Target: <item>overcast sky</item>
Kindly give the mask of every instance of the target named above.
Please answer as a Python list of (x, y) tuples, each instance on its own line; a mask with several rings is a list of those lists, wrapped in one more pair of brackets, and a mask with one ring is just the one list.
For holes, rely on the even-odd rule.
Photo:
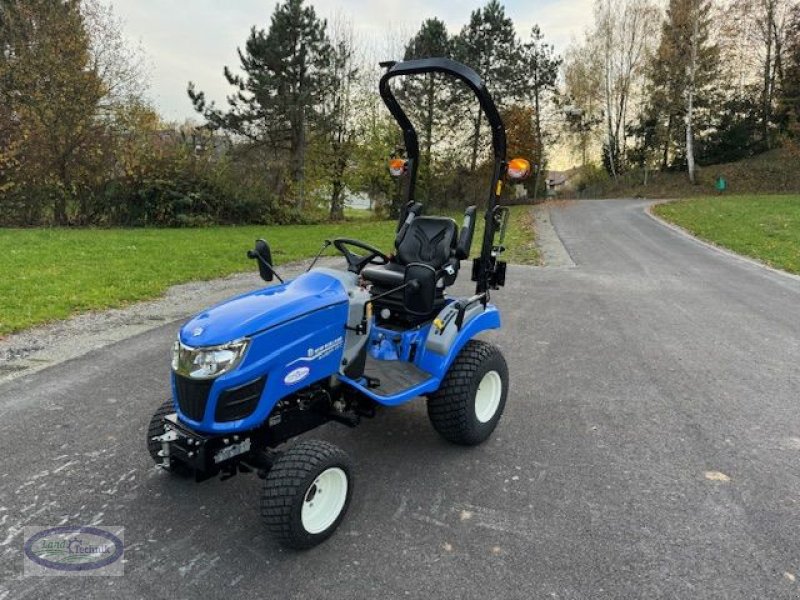
[[(225, 65), (238, 66), (237, 47), (243, 46), (252, 25), (265, 29), (275, 5), (273, 0), (114, 0), (114, 11), (124, 22), (126, 36), (144, 48), (152, 67), (150, 96), (165, 119), (179, 121), (195, 116), (186, 93), (187, 82), (191, 80), (212, 99), (223, 103), (229, 89), (221, 73)], [(456, 34), (468, 19), (471, 11), (486, 3), (481, 0), (459, 2), (440, 0), (315, 0), (318, 15), (328, 18), (339, 15), (351, 22), (356, 35), (382, 50), (391, 47), (387, 40), (413, 34), (424, 19), (435, 16), (445, 21), (450, 31)], [(519, 34), (526, 37), (532, 25), (538, 23), (549, 41), (561, 52), (573, 38), (579, 37), (591, 18), (592, 0), (573, 0), (568, 2), (552, 0), (511, 0), (505, 3), (507, 13), (514, 20)], [(386, 56), (382, 59), (396, 59), (400, 56)]]

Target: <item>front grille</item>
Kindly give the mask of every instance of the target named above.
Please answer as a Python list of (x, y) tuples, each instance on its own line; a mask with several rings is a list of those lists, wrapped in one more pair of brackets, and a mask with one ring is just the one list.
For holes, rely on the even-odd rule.
[(195, 380), (174, 374), (178, 406), (181, 412), (187, 417), (196, 421), (202, 421), (213, 380)]
[(250, 415), (255, 410), (262, 393), (266, 380), (264, 376), (254, 381), (234, 388), (231, 388), (220, 394), (215, 411), (215, 422), (227, 422), (242, 419)]

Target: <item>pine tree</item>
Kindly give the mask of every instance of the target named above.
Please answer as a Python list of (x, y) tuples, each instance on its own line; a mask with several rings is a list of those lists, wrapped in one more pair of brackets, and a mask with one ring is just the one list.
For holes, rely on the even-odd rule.
[(563, 62), (562, 58), (556, 54), (552, 45), (544, 42), (544, 36), (537, 24), (532, 27), (529, 41), (523, 47), (523, 60), (526, 67), (524, 71), (524, 93), (532, 103), (534, 110), (533, 115), (536, 146), (530, 158), (536, 161), (537, 167), (533, 190), (535, 199), (538, 193), (540, 176), (544, 168), (544, 161), (545, 157), (544, 146), (545, 141), (542, 129), (542, 114), (545, 100), (548, 95), (556, 93), (559, 70)]
[[(512, 19), (506, 16), (504, 7), (496, 0), (490, 0), (485, 7), (474, 10), (471, 14), (469, 23), (465, 26), (454, 41), (454, 53), (457, 59), (475, 69), (482, 78), (497, 104), (502, 108), (511, 105), (521, 96), (521, 79), (523, 72), (521, 47), (516, 35)], [(483, 116), (472, 96), (461, 96), (461, 101), (465, 106), (472, 124), (472, 149), (470, 159), (470, 170), (474, 172), (477, 166), (479, 155), (480, 139), (483, 123)]]
[(796, 138), (800, 138), (800, 5), (796, 5), (793, 11), (787, 41), (787, 61), (781, 100), (781, 108), (788, 121), (788, 128)]
[[(269, 148), (276, 158), (288, 158), (291, 184), (303, 185), (308, 126), (320, 120), (322, 97), (329, 84), (331, 46), (326, 32), (327, 22), (318, 18), (313, 7), (304, 5), (302, 0), (286, 0), (275, 8), (268, 31), (252, 29), (243, 51), (239, 50), (240, 65), (245, 75), (234, 74), (227, 66), (224, 71), (225, 78), (237, 91), (228, 98), (228, 110), (224, 111), (207, 102), (204, 94), (190, 82), (188, 92), (196, 110), (205, 116), (211, 127), (246, 137), (257, 145)], [(302, 189), (297, 208), (302, 209)]]
[[(422, 156), (421, 173), (421, 192), (431, 199), (432, 177), (433, 170), (432, 159), (433, 140), (437, 128), (441, 125), (448, 106), (448, 99), (445, 93), (446, 87), (442, 84), (443, 78), (437, 74), (431, 73), (418, 76), (403, 78), (398, 94), (399, 99), (412, 122), (420, 124)], [(444, 23), (436, 17), (423, 22), (419, 30), (406, 46), (404, 54), (404, 60), (451, 56), (451, 42)]]
[(719, 65), (719, 50), (710, 38), (712, 4), (710, 0), (670, 0), (662, 30), (661, 40), (650, 69), (649, 102), (661, 147), (662, 165), (665, 169), (670, 163), (670, 151), (683, 157), (690, 169), (690, 179), (694, 180), (694, 141), (697, 134), (696, 122), (697, 112), (707, 110), (711, 103)]

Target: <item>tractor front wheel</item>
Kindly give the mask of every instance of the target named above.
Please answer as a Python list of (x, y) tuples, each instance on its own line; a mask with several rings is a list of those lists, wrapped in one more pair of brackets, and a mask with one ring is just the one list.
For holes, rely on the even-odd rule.
[[(158, 465), (162, 465), (163, 460), (159, 453), (162, 449), (162, 444), (152, 438), (165, 434), (164, 421), (166, 416), (175, 412), (172, 400), (169, 399), (164, 402), (153, 415), (148, 426), (147, 437), (147, 445), (148, 451), (153, 461)], [(191, 474), (188, 468), (182, 464), (177, 464), (173, 461), (170, 461), (170, 465), (164, 469), (169, 472), (183, 477)]]
[(507, 397), (509, 376), (506, 362), (499, 349), (489, 343), (477, 340), (470, 340), (459, 353), (447, 373), (439, 389), (428, 397), (427, 406), (428, 414), (434, 428), (443, 437), (450, 442), (462, 445), (477, 445), (486, 440), (494, 430), (503, 412)]
[(308, 549), (322, 542), (332, 535), (344, 517), (351, 499), (353, 483), (351, 461), (343, 450), (327, 442), (315, 440), (299, 442), (280, 456), (271, 467), (265, 482), (261, 503), (261, 512), (271, 532), (282, 546), (297, 549)]

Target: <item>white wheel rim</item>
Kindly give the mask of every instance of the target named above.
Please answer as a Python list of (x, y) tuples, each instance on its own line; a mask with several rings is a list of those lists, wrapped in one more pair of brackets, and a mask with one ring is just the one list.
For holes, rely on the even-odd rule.
[(344, 506), (347, 497), (348, 485), (348, 479), (346, 474), (341, 468), (331, 467), (319, 474), (305, 492), (301, 513), (301, 519), (304, 529), (310, 534), (317, 534), (325, 531), (337, 520)]
[(487, 423), (494, 417), (499, 407), (502, 394), (502, 381), (500, 375), (495, 371), (489, 371), (483, 377), (478, 387), (475, 399), (475, 413), (479, 422), (483, 423)]

